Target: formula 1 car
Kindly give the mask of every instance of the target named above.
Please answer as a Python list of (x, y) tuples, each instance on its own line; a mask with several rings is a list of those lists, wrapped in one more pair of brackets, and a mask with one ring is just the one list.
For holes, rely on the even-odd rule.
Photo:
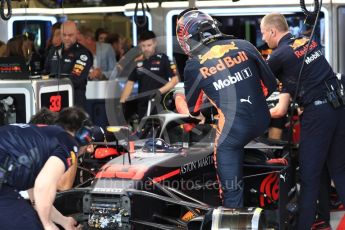
[(244, 205), (249, 208), (235, 209), (228, 209), (222, 208), (218, 192), (218, 184), (215, 171), (213, 158), (215, 130), (211, 124), (197, 125), (189, 132), (184, 132), (183, 125), (192, 121), (189, 116), (173, 113), (168, 113), (149, 116), (144, 118), (138, 127), (137, 138), (134, 142), (135, 151), (128, 151), (126, 147), (128, 141), (117, 139), (113, 142), (107, 142), (95, 143), (99, 146), (89, 161), (94, 163), (91, 168), (97, 168), (91, 184), (86, 187), (78, 187), (68, 191), (59, 193), (56, 198), (55, 206), (66, 215), (72, 215), (82, 223), (85, 229), (289, 229), (294, 219), (294, 208), (296, 192), (294, 173), (294, 168), (289, 157), (287, 145), (283, 143), (266, 143), (262, 140), (254, 140), (245, 147), (244, 178)]

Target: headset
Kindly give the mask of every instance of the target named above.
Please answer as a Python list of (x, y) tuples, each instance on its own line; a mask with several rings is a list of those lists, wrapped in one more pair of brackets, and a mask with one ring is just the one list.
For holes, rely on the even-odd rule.
[(93, 140), (92, 123), (88, 118), (87, 118), (82, 121), (81, 126), (75, 133), (75, 138), (81, 146), (89, 145), (92, 141)]

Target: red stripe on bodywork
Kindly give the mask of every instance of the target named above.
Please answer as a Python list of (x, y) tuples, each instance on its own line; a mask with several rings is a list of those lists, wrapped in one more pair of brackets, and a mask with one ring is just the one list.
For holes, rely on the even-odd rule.
[(339, 224), (336, 230), (341, 230), (345, 229), (345, 215), (344, 215)]
[(175, 170), (173, 171), (158, 177), (153, 178), (153, 181), (159, 183), (159, 182), (167, 179), (176, 175), (180, 174), (180, 169)]

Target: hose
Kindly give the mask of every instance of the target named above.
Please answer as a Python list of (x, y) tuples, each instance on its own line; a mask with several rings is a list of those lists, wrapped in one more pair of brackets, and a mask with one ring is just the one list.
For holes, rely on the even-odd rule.
[(306, 16), (305, 23), (309, 25), (311, 25), (315, 22), (315, 18), (319, 12), (321, 8), (322, 3), (323, 2), (319, 3), (319, 0), (314, 0), (314, 9), (313, 11), (309, 11), (306, 7), (305, 0), (300, 0), (300, 5), (303, 12)]
[[(12, 7), (11, 0), (1, 0), (0, 7), (0, 15), (3, 20), (9, 20), (11, 18), (12, 14)], [(7, 9), (8, 11), (6, 15), (5, 13), (5, 4), (7, 4)]]
[[(134, 21), (137, 26), (138, 27), (142, 28), (147, 25), (147, 22), (146, 11), (148, 12), (150, 11), (148, 5), (143, 2), (145, 1), (141, 0), (137, 0), (135, 7), (134, 14)], [(143, 22), (141, 23), (139, 23), (138, 16), (138, 8), (141, 3), (141, 6), (143, 14)], [(146, 5), (146, 10), (145, 8)]]
[(319, 0), (314, 0), (315, 6), (314, 5), (314, 10), (315, 11), (311, 12), (306, 9), (305, 2), (305, 0), (301, 0), (300, 3), (302, 10), (307, 17), (312, 15), (313, 19), (314, 19), (312, 23), (313, 26), (309, 41), (306, 48), (307, 52), (305, 52), (303, 59), (302, 65), (299, 72), (297, 79), (295, 93), (293, 97), (292, 104), (292, 108), (290, 112), (290, 125), (291, 123), (289, 130), (289, 138), (290, 154), (292, 151), (292, 146), (291, 144), (292, 140), (293, 122), (294, 108), (296, 108), (296, 102), (300, 87), (301, 76), (305, 65), (305, 61), (307, 56), (309, 53), (309, 48), (313, 39), (312, 39), (314, 35), (316, 27), (317, 22), (321, 11), (322, 4), (322, 0), (318, 1)]

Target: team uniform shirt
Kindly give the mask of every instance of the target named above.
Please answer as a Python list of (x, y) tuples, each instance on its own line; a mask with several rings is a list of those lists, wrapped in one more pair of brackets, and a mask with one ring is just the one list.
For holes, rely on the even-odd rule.
[[(79, 43), (76, 43), (67, 50), (63, 50), (61, 55), (61, 47), (52, 47), (49, 51), (46, 59), (45, 68), (45, 73), (49, 74), (53, 74), (57, 75), (59, 73), (64, 77), (66, 76), (72, 81), (74, 89), (74, 96), (75, 104), (83, 107), (86, 100), (86, 96), (85, 96), (87, 81), (90, 69), (93, 64), (93, 57), (90, 51)], [(57, 70), (60, 64), (60, 72)]]
[[(188, 106), (192, 115), (200, 113), (199, 112), (203, 92), (218, 109), (218, 113), (227, 115), (237, 113), (248, 114), (248, 109), (253, 110), (249, 113), (255, 114), (265, 108), (267, 108), (267, 104), (261, 86), (261, 81), (267, 87), (269, 94), (276, 88), (276, 83), (275, 78), (269, 68), (260, 54), (252, 44), (244, 40), (232, 39), (224, 39), (213, 42), (207, 47), (202, 50), (198, 56), (192, 58), (187, 61), (184, 73), (185, 79), (184, 81), (185, 85), (186, 98), (189, 98), (188, 102)], [(252, 105), (250, 108), (240, 109), (246, 102)]]
[[(143, 93), (151, 91), (157, 90), (166, 84), (169, 80), (171, 78), (175, 75), (174, 71), (173, 66), (166, 55), (162, 53), (156, 53), (146, 60), (142, 54), (135, 60), (136, 66), (135, 70), (132, 72), (128, 78), (129, 81), (138, 82), (138, 94)], [(149, 96), (143, 96), (138, 99), (138, 109), (139, 117), (143, 117), (141, 116), (146, 112)]]
[(4, 159), (8, 155), (15, 168), (10, 172), (8, 182), (9, 185), (20, 190), (25, 190), (33, 187), (37, 176), (49, 157), (54, 156), (59, 158), (64, 164), (66, 171), (76, 160), (76, 154), (78, 151), (78, 145), (75, 139), (63, 129), (59, 126), (39, 126), (24, 124), (14, 124), (0, 127), (0, 136), (5, 138), (0, 138), (0, 159)]
[[(304, 37), (300, 38), (295, 38), (289, 33), (282, 38), (279, 43), (277, 48), (272, 53), (269, 57), (268, 63), (274, 74), (282, 81), (283, 87), (282, 93), (288, 93), (292, 96), (295, 95), (297, 79), (303, 62), (304, 55), (307, 51), (307, 46), (309, 39)], [(330, 80), (329, 84), (336, 85), (334, 84), (335, 76), (331, 67), (325, 58), (317, 42), (313, 40), (309, 48), (309, 53), (306, 58), (302, 76), (300, 83), (300, 88), (297, 97), (297, 103), (304, 107), (316, 100), (325, 99), (326, 97), (327, 88), (325, 82), (326, 81)]]
[(144, 59), (144, 56), (142, 55), (136, 59), (136, 67), (134, 71), (130, 75), (128, 79), (129, 80), (134, 82), (138, 82), (138, 93), (146, 92), (152, 90), (158, 89), (166, 84), (174, 75), (173, 71), (171, 67), (171, 63), (166, 55), (161, 53), (157, 53), (153, 55), (148, 59)]

